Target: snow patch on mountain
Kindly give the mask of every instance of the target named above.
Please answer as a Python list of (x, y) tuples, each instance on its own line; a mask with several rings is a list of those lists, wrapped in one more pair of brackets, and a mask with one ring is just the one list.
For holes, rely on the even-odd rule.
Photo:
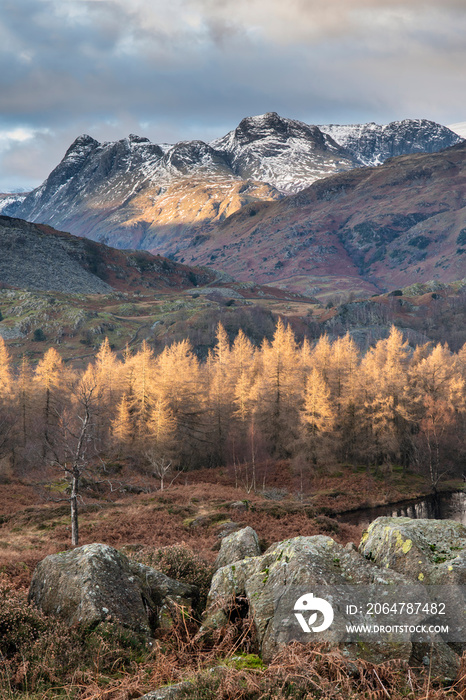
[(408, 119), (397, 121), (384, 125), (374, 123), (345, 125), (320, 125), (320, 130), (330, 136), (357, 159), (360, 165), (369, 166), (376, 166), (384, 162), (387, 158), (419, 152), (433, 153), (454, 145), (461, 140), (457, 134), (449, 128), (431, 121), (423, 119)]
[(24, 190), (18, 190), (8, 193), (0, 193), (0, 214), (4, 214), (7, 213), (8, 215), (13, 216), (15, 212), (20, 206), (28, 195), (29, 193)]

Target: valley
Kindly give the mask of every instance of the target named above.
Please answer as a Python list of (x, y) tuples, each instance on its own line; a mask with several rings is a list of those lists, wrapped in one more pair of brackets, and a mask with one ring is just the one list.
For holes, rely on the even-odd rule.
[[(158, 146), (136, 136), (112, 144), (80, 136), (41, 188), (8, 202), (0, 218), (0, 611), (1, 650), (0, 692), (19, 700), (129, 700), (148, 692), (144, 699), (292, 697), (296, 686), (291, 665), (300, 667), (298, 698), (319, 689), (320, 698), (335, 700), (335, 683), (354, 699), (382, 684), (382, 697), (453, 697), (463, 680), (460, 655), (439, 638), (428, 666), (416, 641), (381, 654), (370, 644), (361, 652), (334, 640), (323, 648), (297, 642), (281, 647), (264, 628), (261, 617), (285, 562), (294, 576), (310, 551), (332, 581), (399, 579), (397, 552), (401, 535), (394, 529), (395, 554), (377, 550), (377, 538), (352, 522), (347, 512), (462, 490), (464, 457), (466, 309), (465, 143), (439, 125), (415, 119), (387, 125), (311, 126), (270, 114), (243, 120), (236, 130), (209, 144), (194, 142)], [(125, 564), (168, 585), (196, 589), (190, 612), (150, 589), (142, 599), (151, 639), (117, 623), (119, 606), (99, 622), (69, 626), (54, 614), (26, 604), (27, 588), (36, 578), (35, 567), (45, 557), (80, 557), (80, 568), (93, 551), (114, 552)], [(462, 525), (454, 541), (450, 525), (409, 521), (413, 539), (401, 540), (405, 556), (427, 527), (431, 541), (424, 564), (415, 550), (407, 559), (417, 582), (419, 565), (436, 576), (446, 568), (442, 547), (448, 530), (448, 554), (461, 574)], [(247, 535), (257, 539), (250, 560), (224, 554), (230, 543)], [(234, 580), (233, 608), (213, 609), (216, 586), (230, 592)], [(240, 582), (242, 567), (250, 567), (258, 592)], [(395, 527), (387, 517), (376, 527)]]

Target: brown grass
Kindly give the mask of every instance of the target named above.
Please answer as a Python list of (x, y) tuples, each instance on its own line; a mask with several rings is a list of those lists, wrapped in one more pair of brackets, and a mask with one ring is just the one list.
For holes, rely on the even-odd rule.
[[(292, 644), (279, 654), (267, 668), (241, 669), (232, 660), (217, 673), (203, 672), (236, 654), (257, 651), (251, 619), (238, 620), (206, 641), (197, 635), (198, 622), (181, 617), (170, 633), (160, 633), (152, 648), (135, 650), (114, 636), (96, 635), (91, 638), (60, 628), (61, 649), (68, 649), (69, 669), (61, 671), (52, 662), (58, 652), (54, 622), (40, 621), (45, 630), (40, 653), (28, 659), (29, 647), (9, 658), (0, 673), (0, 697), (28, 700), (50, 700), (61, 697), (83, 700), (129, 700), (161, 685), (195, 678), (186, 696), (193, 700), (270, 700), (318, 698), (331, 700), (347, 698), (433, 700), (466, 696), (466, 660), (455, 687), (449, 691), (433, 686), (431, 681), (395, 661), (377, 667), (362, 661), (351, 664), (337, 652)], [(124, 547), (136, 558), (159, 556), (171, 565), (165, 550), (159, 555), (155, 551), (181, 542), (209, 563), (214, 561), (219, 544), (218, 533), (229, 519), (242, 526), (250, 525), (257, 531), (263, 547), (297, 535), (327, 534), (342, 544), (360, 539), (360, 529), (328, 517), (329, 512), (362, 504), (368, 497), (379, 502), (395, 493), (406, 498), (406, 491), (400, 491), (395, 478), (384, 481), (349, 468), (324, 475), (314, 474), (306, 484), (303, 499), (296, 492), (296, 477), (289, 462), (262, 465), (269, 497), (235, 487), (230, 469), (205, 470), (184, 474), (165, 492), (155, 491), (155, 482), (150, 483), (153, 491), (137, 495), (108, 489), (99, 494), (88, 492), (80, 512), (80, 544), (101, 541), (119, 548)], [(21, 481), (0, 484), (0, 571), (19, 594), (13, 609), (20, 610), (36, 563), (49, 554), (69, 548), (70, 534), (68, 504), (43, 501), (45, 490), (39, 486), (52, 476), (41, 472), (34, 485)], [(146, 477), (125, 470), (117, 476), (121, 481), (147, 487)], [(247, 501), (248, 511), (234, 509), (229, 506), (239, 500)]]
[[(329, 466), (327, 475), (316, 473), (305, 484), (303, 499), (296, 491), (296, 476), (289, 462), (267, 463), (258, 466), (258, 478), (265, 479), (266, 490), (273, 500), (258, 493), (246, 492), (244, 487), (235, 488), (234, 473), (229, 468), (207, 469), (182, 474), (170, 488), (163, 492), (157, 491), (157, 482), (125, 467), (119, 478), (100, 493), (84, 491), (84, 505), (80, 505), (80, 543), (84, 544), (99, 541), (118, 547), (125, 545), (139, 545), (157, 548), (184, 542), (209, 561), (214, 561), (219, 543), (218, 534), (224, 520), (233, 520), (241, 526), (249, 525), (256, 530), (264, 547), (281, 540), (300, 535), (326, 534), (343, 544), (360, 541), (361, 529), (329, 518), (329, 514), (360, 506), (398, 500), (419, 493), (419, 482), (414, 478), (402, 487), (397, 474), (382, 479), (347, 468), (339, 471)], [(66, 549), (71, 541), (67, 502), (54, 503), (44, 485), (53, 481), (58, 475), (41, 470), (29, 484), (25, 479), (0, 484), (0, 570), (8, 574), (20, 585), (28, 585), (34, 568), (38, 561), (49, 554)], [(123, 492), (126, 483), (152, 492), (137, 495)], [(246, 499), (249, 508), (245, 513), (230, 508), (230, 503)], [(200, 516), (205, 520), (188, 524)], [(63, 494), (55, 493), (52, 498), (60, 499)]]

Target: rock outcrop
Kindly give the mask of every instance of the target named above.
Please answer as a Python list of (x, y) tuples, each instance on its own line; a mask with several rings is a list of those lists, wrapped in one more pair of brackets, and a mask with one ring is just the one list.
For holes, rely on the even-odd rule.
[[(453, 679), (458, 669), (461, 644), (451, 645), (436, 631), (427, 628), (433, 622), (432, 602), (437, 602), (423, 582), (460, 584), (466, 568), (463, 564), (463, 552), (466, 548), (465, 527), (450, 521), (412, 521), (406, 518), (380, 518), (373, 524), (361, 543), (360, 552), (354, 547), (345, 547), (324, 536), (298, 537), (273, 545), (263, 555), (244, 559), (218, 569), (212, 581), (202, 630), (203, 634), (227, 624), (233, 611), (240, 608), (253, 619), (262, 655), (265, 661), (270, 660), (277, 651), (293, 639), (306, 643), (311, 639), (309, 632), (319, 630), (318, 642), (326, 642), (341, 649), (349, 658), (363, 658), (377, 663), (387, 659), (398, 658), (420, 666), (428, 656), (433, 674)], [(371, 601), (398, 604), (405, 595), (417, 603), (408, 616), (395, 618), (395, 623), (409, 623), (410, 630), (403, 637), (392, 634), (375, 635), (368, 644), (366, 638), (348, 634), (348, 625), (372, 625), (377, 621), (365, 603)], [(318, 614), (309, 616), (309, 625), (318, 625), (315, 629), (305, 628), (309, 611), (319, 611), (325, 613), (320, 607), (312, 607), (316, 602), (322, 606), (324, 600), (328, 603), (335, 616), (326, 628)], [(458, 587), (452, 587), (452, 601), (459, 610)], [(303, 610), (303, 625), (297, 623), (296, 611)], [(350, 611), (348, 603), (361, 602)]]
[[(227, 623), (232, 604), (240, 598), (247, 598), (250, 613), (254, 620), (263, 658), (267, 661), (276, 653), (280, 646), (290, 641), (288, 622), (292, 621), (294, 604), (300, 592), (316, 590), (324, 584), (330, 587), (345, 584), (364, 584), (369, 587), (381, 583), (396, 585), (403, 581), (403, 577), (393, 572), (382, 572), (373, 564), (362, 558), (358, 553), (343, 547), (329, 537), (316, 536), (312, 537), (297, 537), (274, 545), (261, 557), (245, 559), (219, 569), (214, 576), (208, 600), (204, 629), (220, 626)], [(333, 628), (329, 629), (323, 640), (339, 644), (344, 640), (344, 631)], [(277, 600), (284, 595), (287, 599), (289, 621), (277, 612)], [(372, 657), (378, 660), (394, 654), (389, 649), (378, 647)], [(408, 642), (405, 648), (396, 647), (395, 656), (410, 657), (411, 646)], [(299, 627), (295, 626), (295, 638), (304, 642), (309, 641), (305, 633), (300, 633)]]
[(250, 557), (258, 557), (261, 553), (258, 536), (254, 530), (248, 526), (223, 538), (221, 542), (221, 547), (213, 568), (216, 570), (240, 560)]
[(140, 633), (150, 635), (154, 627), (168, 625), (170, 605), (192, 606), (198, 593), (195, 587), (174, 580), (151, 568), (130, 560), (122, 553), (107, 545), (95, 543), (46, 557), (36, 566), (29, 593), (29, 600), (46, 614), (56, 615), (70, 625), (78, 623), (91, 626), (106, 621), (117, 622)]
[[(460, 655), (466, 646), (466, 627), (464, 623), (464, 584), (466, 577), (466, 528), (455, 521), (416, 520), (383, 517), (374, 521), (363, 536), (358, 550), (352, 545), (342, 546), (327, 536), (297, 537), (274, 544), (261, 556), (256, 532), (247, 527), (223, 539), (209, 595), (200, 635), (206, 637), (239, 615), (252, 619), (263, 659), (266, 663), (284, 646), (293, 640), (306, 643), (312, 640), (338, 648), (350, 659), (363, 658), (376, 664), (389, 659), (400, 659), (417, 666), (428, 663), (432, 676), (453, 679), (458, 672)], [(36, 567), (28, 599), (46, 613), (59, 616), (69, 624), (95, 625), (105, 621), (114, 621), (145, 635), (151, 635), (155, 627), (170, 625), (172, 605), (193, 606), (198, 593), (197, 588), (174, 580), (151, 568), (132, 561), (113, 548), (102, 544), (93, 544), (47, 557)], [(366, 639), (368, 627), (371, 635), (379, 614), (367, 601), (387, 607), (382, 612), (390, 629)], [(445, 614), (440, 621), (438, 603), (441, 599), (446, 603)], [(399, 604), (415, 603), (401, 617)], [(439, 621), (450, 625), (450, 635), (438, 625)], [(403, 634), (397, 632), (393, 625), (404, 626)], [(155, 700), (159, 695), (148, 695)]]
[(402, 573), (410, 579), (434, 585), (453, 584), (466, 584), (466, 528), (461, 523), (450, 520), (440, 520), (381, 517), (374, 521), (363, 535), (359, 548), (360, 553), (366, 558), (375, 562), (378, 566)]

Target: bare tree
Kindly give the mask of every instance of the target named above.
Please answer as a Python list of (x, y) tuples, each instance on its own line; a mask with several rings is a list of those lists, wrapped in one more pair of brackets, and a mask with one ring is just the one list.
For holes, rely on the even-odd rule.
[[(163, 491), (166, 478), (172, 476), (173, 470), (172, 461), (160, 456), (155, 450), (150, 450), (145, 453), (145, 456), (151, 467), (152, 471), (152, 475), (160, 480), (160, 490)], [(171, 484), (176, 479), (180, 472), (177, 472), (170, 483)]]
[(72, 398), (69, 407), (59, 414), (60, 439), (53, 448), (54, 458), (51, 464), (63, 470), (71, 485), (71, 490), (69, 499), (71, 520), (71, 538), (73, 546), (77, 546), (79, 542), (78, 509), (79, 490), (80, 480), (83, 474), (89, 467), (91, 460), (99, 455), (96, 443), (95, 420), (99, 405), (98, 383), (92, 366), (89, 366), (82, 378), (72, 388)]

